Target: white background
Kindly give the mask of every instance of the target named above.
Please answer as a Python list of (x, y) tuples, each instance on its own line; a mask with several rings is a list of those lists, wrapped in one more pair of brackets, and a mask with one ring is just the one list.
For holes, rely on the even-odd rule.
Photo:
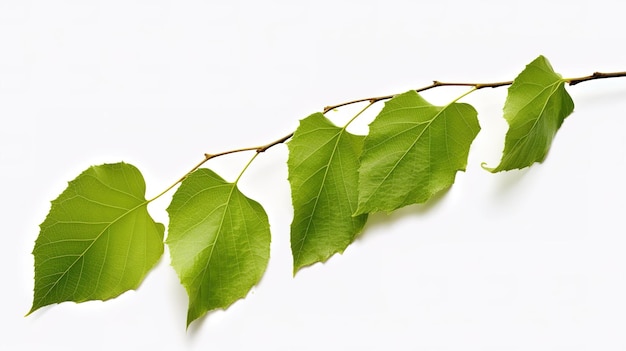
[[(481, 169), (481, 161), (495, 167), (501, 154), (506, 124), (500, 116), (507, 88), (480, 90), (461, 100), (477, 108), (482, 130), (472, 146), (466, 173), (459, 173), (452, 189), (426, 206), (410, 206), (393, 213), (372, 215), (363, 235), (341, 255), (292, 275), (288, 233), (292, 215), (286, 169), (287, 148), (280, 144), (257, 159), (240, 182), (243, 192), (266, 206), (273, 234), (271, 261), (261, 284), (227, 311), (214, 312), (185, 330), (187, 297), (165, 255), (140, 288), (108, 302), (68, 303), (46, 307), (25, 318), (32, 302), (33, 259), (30, 253), (50, 204), (73, 178), (90, 165), (126, 161), (143, 171), (150, 198), (168, 186), (209, 153), (263, 144), (295, 130), (298, 120), (329, 105), (359, 98), (398, 93), (430, 84), (431, 80), (485, 82), (513, 79), (534, 58), (543, 53), (562, 76), (575, 77), (598, 71), (626, 71), (626, 25), (622, 1), (382, 1), (258, 1), (74, 0), (57, 1), (0, 0), (0, 217), (2, 222), (0, 313), (0, 349), (5, 350), (477, 350), (626, 350), (626, 232), (624, 223), (626, 188), (626, 78), (589, 82), (568, 88), (576, 104), (575, 112), (566, 120), (545, 163), (526, 170), (493, 175)], [(251, 154), (214, 159), (207, 165), (232, 181)], [(423, 95), (433, 103), (446, 104), (466, 89), (440, 88)], [(165, 224), (171, 192), (149, 206), (154, 217)], [(328, 114), (339, 124), (357, 110), (357, 106)], [(365, 131), (372, 115), (359, 119), (354, 131)]]

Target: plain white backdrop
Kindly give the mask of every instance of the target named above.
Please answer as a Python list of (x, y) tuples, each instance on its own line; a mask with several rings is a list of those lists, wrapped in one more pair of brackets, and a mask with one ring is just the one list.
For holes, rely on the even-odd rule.
[[(33, 298), (33, 259), (30, 253), (50, 204), (73, 178), (90, 165), (126, 161), (140, 168), (146, 180), (149, 198), (160, 192), (202, 159), (203, 154), (268, 143), (296, 129), (298, 120), (329, 105), (360, 98), (399, 93), (430, 84), (431, 80), (489, 82), (512, 79), (542, 53), (564, 77), (584, 76), (596, 71), (626, 71), (626, 25), (622, 1), (599, 0), (587, 2), (532, 0), (520, 2), (492, 1), (299, 1), (34, 0), (0, 0), (0, 217), (2, 221), (0, 316), (0, 349), (5, 350), (402, 350), (626, 350), (626, 202), (626, 79), (593, 81), (568, 88), (577, 107), (558, 133), (546, 162), (526, 170), (493, 175), (480, 168), (481, 161), (496, 166), (501, 154), (506, 124), (500, 115), (507, 88), (480, 90), (461, 100), (477, 108), (482, 129), (472, 147), (467, 168), (449, 191), (426, 206), (410, 206), (393, 213), (372, 215), (363, 235), (344, 253), (292, 276), (289, 234), (292, 211), (286, 169), (287, 148), (281, 144), (259, 157), (241, 180), (242, 191), (265, 206), (272, 228), (271, 260), (263, 281), (245, 298), (226, 311), (215, 311), (185, 330), (187, 297), (165, 255), (140, 288), (107, 302), (65, 303), (44, 308), (25, 318)], [(251, 155), (232, 155), (206, 164), (231, 182)], [(432, 103), (445, 104), (466, 90), (442, 87), (424, 94)], [(149, 206), (153, 217), (166, 224), (170, 193)], [(327, 114), (339, 124), (347, 119), (357, 106)], [(365, 132), (373, 114), (359, 119), (354, 132)]]

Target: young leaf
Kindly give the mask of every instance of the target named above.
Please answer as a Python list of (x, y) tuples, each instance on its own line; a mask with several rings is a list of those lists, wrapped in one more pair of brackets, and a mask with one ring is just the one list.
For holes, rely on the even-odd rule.
[(207, 169), (199, 169), (186, 178), (174, 195), (171, 203), (167, 210), (170, 216), (169, 233), (166, 242), (170, 250), (172, 264), (189, 296), (189, 305), (187, 319), (187, 325), (213, 309), (226, 308), (239, 299), (244, 298), (252, 287), (260, 281), (269, 260), (270, 234), (268, 218), (261, 205), (243, 195), (238, 189), (235, 183), (228, 183), (212, 171)]
[(46, 305), (67, 301), (106, 300), (115, 297), (128, 290), (136, 289), (147, 273), (156, 264), (163, 252), (164, 225), (154, 222), (147, 212), (147, 202), (145, 198), (145, 185), (142, 175), (134, 166), (124, 163), (117, 163), (90, 167), (67, 185), (66, 189), (52, 204), (50, 212), (43, 223), (33, 251), (35, 262), (35, 284), (33, 305), (30, 313)]
[(288, 144), (289, 150), (288, 168), (294, 209), (294, 216), (291, 226), (291, 242), (294, 271), (317, 262), (324, 262), (333, 254), (343, 252), (363, 227), (367, 218), (366, 214), (352, 216), (357, 205), (358, 160), (363, 144), (363, 137), (350, 134), (343, 128), (338, 128), (321, 113), (316, 113), (302, 120), (292, 139)]
[(356, 214), (384, 211), (391, 211), (410, 204), (426, 202), (433, 194), (452, 186), (457, 171), (465, 169), (470, 146), (480, 129), (475, 109), (470, 105), (462, 103), (453, 103), (446, 106), (433, 106), (413, 90), (388, 100), (380, 113), (370, 125), (370, 133), (365, 139), (359, 174), (359, 200)]
[(522, 71), (509, 88), (504, 108), (504, 117), (510, 126), (505, 139), (505, 146), (500, 164), (494, 168), (483, 167), (493, 173), (503, 171), (528, 167), (537, 162), (541, 162), (545, 159), (555, 135), (566, 117), (573, 112), (574, 104), (570, 96), (565, 89), (565, 82), (559, 74), (555, 73), (551, 65), (545, 57), (539, 56)]

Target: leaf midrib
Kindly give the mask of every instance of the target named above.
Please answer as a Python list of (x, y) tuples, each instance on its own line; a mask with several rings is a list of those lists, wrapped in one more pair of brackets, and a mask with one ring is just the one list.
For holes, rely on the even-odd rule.
[(302, 249), (306, 240), (308, 236), (310, 227), (320, 199), (322, 190), (324, 189), (326, 183), (326, 179), (333, 159), (338, 148), (339, 142), (343, 134), (346, 130), (346, 126), (337, 132), (332, 138), (336, 138), (335, 144), (333, 148), (332, 152), (328, 160), (322, 181), (313, 205), (313, 208), (309, 217), (306, 229), (302, 238), (300, 241), (300, 246), (294, 259), (295, 262), (299, 262), (300, 258), (302, 254)]
[[(202, 271), (202, 277), (201, 275), (200, 285), (199, 289), (202, 289), (202, 283), (205, 279), (206, 275), (209, 270), (209, 266), (211, 262), (213, 253), (217, 242), (222, 233), (222, 229), (227, 212), (231, 202), (232, 196), (236, 187), (236, 183), (228, 184), (230, 183), (225, 183), (221, 186), (230, 186), (231, 188), (228, 195), (227, 199), (223, 205), (224, 209), (221, 217), (219, 225), (216, 232), (215, 238), (211, 244), (211, 249), (209, 253), (209, 256), (205, 265)], [(209, 274), (209, 280), (211, 279)]]
[[(413, 142), (396, 162), (391, 169), (379, 183), (375, 188), (370, 194), (370, 196), (362, 203), (369, 203), (371, 199), (382, 185), (390, 176), (410, 151), (414, 148), (417, 143), (422, 137), (426, 130), (428, 130), (433, 122), (447, 110), (451, 106), (455, 103), (454, 102), (445, 106), (436, 114), (432, 118), (426, 122), (425, 121), (426, 125)], [(419, 123), (415, 123), (416, 126), (424, 124), (424, 121)], [(424, 106), (416, 106), (416, 108), (421, 108)], [(435, 106), (425, 106), (428, 107), (437, 107)], [(361, 214), (360, 212), (356, 214)], [(392, 111), (396, 112), (397, 110)]]
[(562, 82), (560, 79), (549, 85), (544, 87), (538, 94), (519, 110), (520, 112), (541, 96), (543, 92), (549, 89), (554, 89), (550, 93), (547, 98), (543, 103), (543, 105), (537, 118), (533, 122), (533, 124), (527, 133), (523, 136), (519, 138), (511, 148), (511, 149), (515, 149), (521, 143), (527, 140), (529, 135), (534, 131), (538, 124), (540, 120), (544, 117), (544, 113), (548, 103), (552, 98), (555, 94), (559, 87)]

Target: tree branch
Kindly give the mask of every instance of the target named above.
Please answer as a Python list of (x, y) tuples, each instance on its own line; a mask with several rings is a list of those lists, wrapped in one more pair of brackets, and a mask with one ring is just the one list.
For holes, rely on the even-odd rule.
[[(449, 86), (460, 86), (475, 87), (476, 90), (484, 88), (495, 88), (503, 86), (511, 85), (512, 81), (499, 82), (489, 83), (459, 83), (443, 82), (435, 80), (432, 84), (419, 88), (413, 90), (416, 92), (421, 92), (438, 87)], [(383, 96), (360, 99), (342, 103), (335, 105), (325, 106), (322, 113), (326, 113), (331, 110), (341, 107), (357, 103), (363, 102), (367, 102), (374, 103), (385, 100), (391, 99), (397, 95), (396, 94), (392, 95), (387, 95)]]
[(587, 81), (599, 79), (611, 78), (620, 77), (625, 77), (626, 75), (626, 71), (622, 71), (624, 72), (613, 72), (609, 73), (595, 72), (592, 74), (588, 76), (583, 77), (566, 79), (565, 81), (571, 86)]
[[(235, 149), (213, 154), (205, 153), (205, 158), (195, 166), (176, 182), (158, 195), (147, 202), (151, 202), (167, 192), (180, 183), (196, 170), (209, 160), (220, 156), (247, 151), (254, 151), (258, 154), (264, 152), (272, 147), (286, 142), (295, 134), (292, 132), (274, 141), (264, 145)], [(473, 87), (477, 90), (485, 88), (496, 88), (513, 84), (513, 81), (507, 81), (487, 83), (453, 82), (443, 82), (435, 80), (432, 84), (419, 88), (413, 90), (417, 93), (439, 87), (450, 86), (458, 86)], [(587, 76), (562, 79), (567, 83), (571, 86), (584, 82), (593, 80), (620, 77), (626, 77), (626, 71), (620, 72), (611, 72), (607, 73), (597, 72)], [(358, 99), (324, 107), (323, 112), (324, 114), (334, 109), (362, 102), (368, 102), (372, 104), (382, 101), (392, 99), (397, 94)]]

